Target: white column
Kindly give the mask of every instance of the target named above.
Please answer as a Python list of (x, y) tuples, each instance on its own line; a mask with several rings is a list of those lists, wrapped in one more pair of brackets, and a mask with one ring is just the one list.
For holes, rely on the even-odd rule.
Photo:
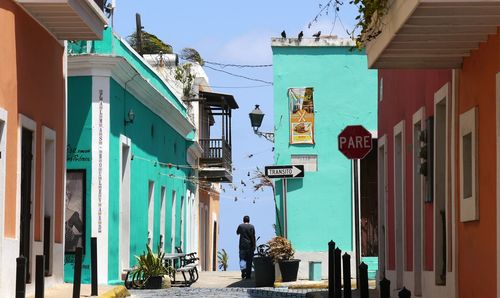
[(92, 177), (91, 193), (92, 237), (97, 237), (97, 245), (98, 249), (97, 253), (98, 263), (98, 283), (101, 284), (107, 283), (108, 277), (108, 223), (109, 201), (109, 141), (110, 119), (110, 110), (109, 106), (110, 102), (110, 81), (109, 77), (93, 77), (92, 84)]

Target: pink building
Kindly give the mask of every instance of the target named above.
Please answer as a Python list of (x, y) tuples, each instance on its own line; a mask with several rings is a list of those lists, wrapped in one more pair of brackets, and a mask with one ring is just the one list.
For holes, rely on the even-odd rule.
[(379, 168), (380, 268), (379, 275), (390, 279), (393, 296), (397, 296), (397, 289), (403, 286), (411, 290), (413, 296), (432, 297), (500, 297), (500, 162), (500, 44), (499, 24), (500, 1), (418, 1), (397, 0), (390, 2), (388, 12), (384, 17), (382, 33), (367, 45), (369, 67), (379, 68)]
[(0, 207), (0, 297), (15, 297), (16, 258), (23, 255), (27, 261), (27, 294), (34, 292), (35, 255), (45, 255), (45, 282), (47, 287), (63, 280), (64, 236), (64, 200), (66, 153), (66, 68), (65, 39), (99, 39), (106, 20), (99, 7), (91, 0), (0, 0)]

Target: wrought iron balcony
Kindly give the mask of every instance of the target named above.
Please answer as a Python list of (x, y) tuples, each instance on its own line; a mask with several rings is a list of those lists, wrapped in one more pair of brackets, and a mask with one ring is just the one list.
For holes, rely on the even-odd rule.
[(232, 182), (232, 170), (231, 166), (232, 162), (231, 151), (231, 147), (227, 141), (223, 139), (200, 139), (199, 141), (203, 152), (200, 161), (201, 170), (199, 176), (209, 181), (216, 182)]

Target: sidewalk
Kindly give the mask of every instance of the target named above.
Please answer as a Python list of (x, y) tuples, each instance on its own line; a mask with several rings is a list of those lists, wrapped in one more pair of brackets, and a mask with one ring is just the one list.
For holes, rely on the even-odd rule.
[[(64, 283), (45, 289), (45, 293), (44, 298), (68, 298), (72, 297), (73, 289), (73, 284)], [(90, 296), (91, 290), (91, 284), (81, 284), (80, 297), (98, 297), (96, 296)], [(98, 285), (98, 294), (101, 295), (115, 288), (117, 286), (109, 285)], [(35, 298), (34, 292), (32, 295), (27, 295), (28, 298)]]
[[(328, 297), (327, 286), (327, 281), (313, 282), (306, 280), (300, 280), (296, 282), (286, 283), (275, 283), (275, 287), (264, 287), (256, 288), (254, 279), (248, 279), (242, 280), (240, 271), (214, 272), (209, 272), (205, 271), (200, 273), (199, 280), (190, 287), (186, 288), (179, 287), (157, 290), (131, 290), (132, 297), (143, 298), (170, 297), (224, 297), (231, 298), (250, 297), (254, 298), (263, 297), (308, 297), (317, 298)], [(374, 289), (370, 289), (370, 297), (378, 297), (378, 291)], [(359, 297), (359, 293), (353, 289), (353, 298)]]
[[(139, 298), (162, 297), (226, 297), (230, 298), (249, 297), (310, 297), (317, 298), (328, 297), (327, 286), (327, 281), (315, 282), (304, 280), (288, 283), (275, 283), (275, 287), (264, 287), (256, 288), (254, 279), (241, 279), (239, 271), (213, 272), (215, 271), (202, 271), (199, 276), (199, 280), (190, 287), (176, 287), (167, 289), (155, 290), (129, 290), (133, 297)], [(45, 298), (67, 298), (72, 297), (73, 284), (61, 284), (45, 290)], [(116, 286), (108, 285), (100, 285), (98, 290), (99, 296), (117, 288)], [(81, 297), (90, 297), (91, 290), (90, 285), (81, 285)], [(370, 297), (378, 297), (378, 291), (374, 289), (370, 289)], [(359, 293), (353, 289), (353, 298), (359, 297)], [(34, 294), (26, 297), (34, 298)]]

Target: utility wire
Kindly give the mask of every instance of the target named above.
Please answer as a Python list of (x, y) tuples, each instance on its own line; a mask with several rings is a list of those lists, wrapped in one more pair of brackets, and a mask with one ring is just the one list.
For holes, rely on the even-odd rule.
[(273, 85), (273, 82), (263, 80), (255, 78), (253, 78), (237, 74), (232, 73), (224, 70), (215, 68), (208, 65), (205, 65), (204, 67), (220, 72), (233, 76), (249, 80), (254, 81), (265, 83), (271, 85)]
[(245, 89), (256, 88), (269, 87), (272, 85), (267, 84), (266, 85), (262, 85), (244, 86), (218, 86), (200, 85), (198, 86), (214, 88), (227, 89)]
[(228, 67), (247, 68), (259, 68), (272, 67), (272, 64), (228, 64), (216, 62), (207, 61), (203, 61), (207, 64), (209, 64), (219, 66), (222, 68)]

